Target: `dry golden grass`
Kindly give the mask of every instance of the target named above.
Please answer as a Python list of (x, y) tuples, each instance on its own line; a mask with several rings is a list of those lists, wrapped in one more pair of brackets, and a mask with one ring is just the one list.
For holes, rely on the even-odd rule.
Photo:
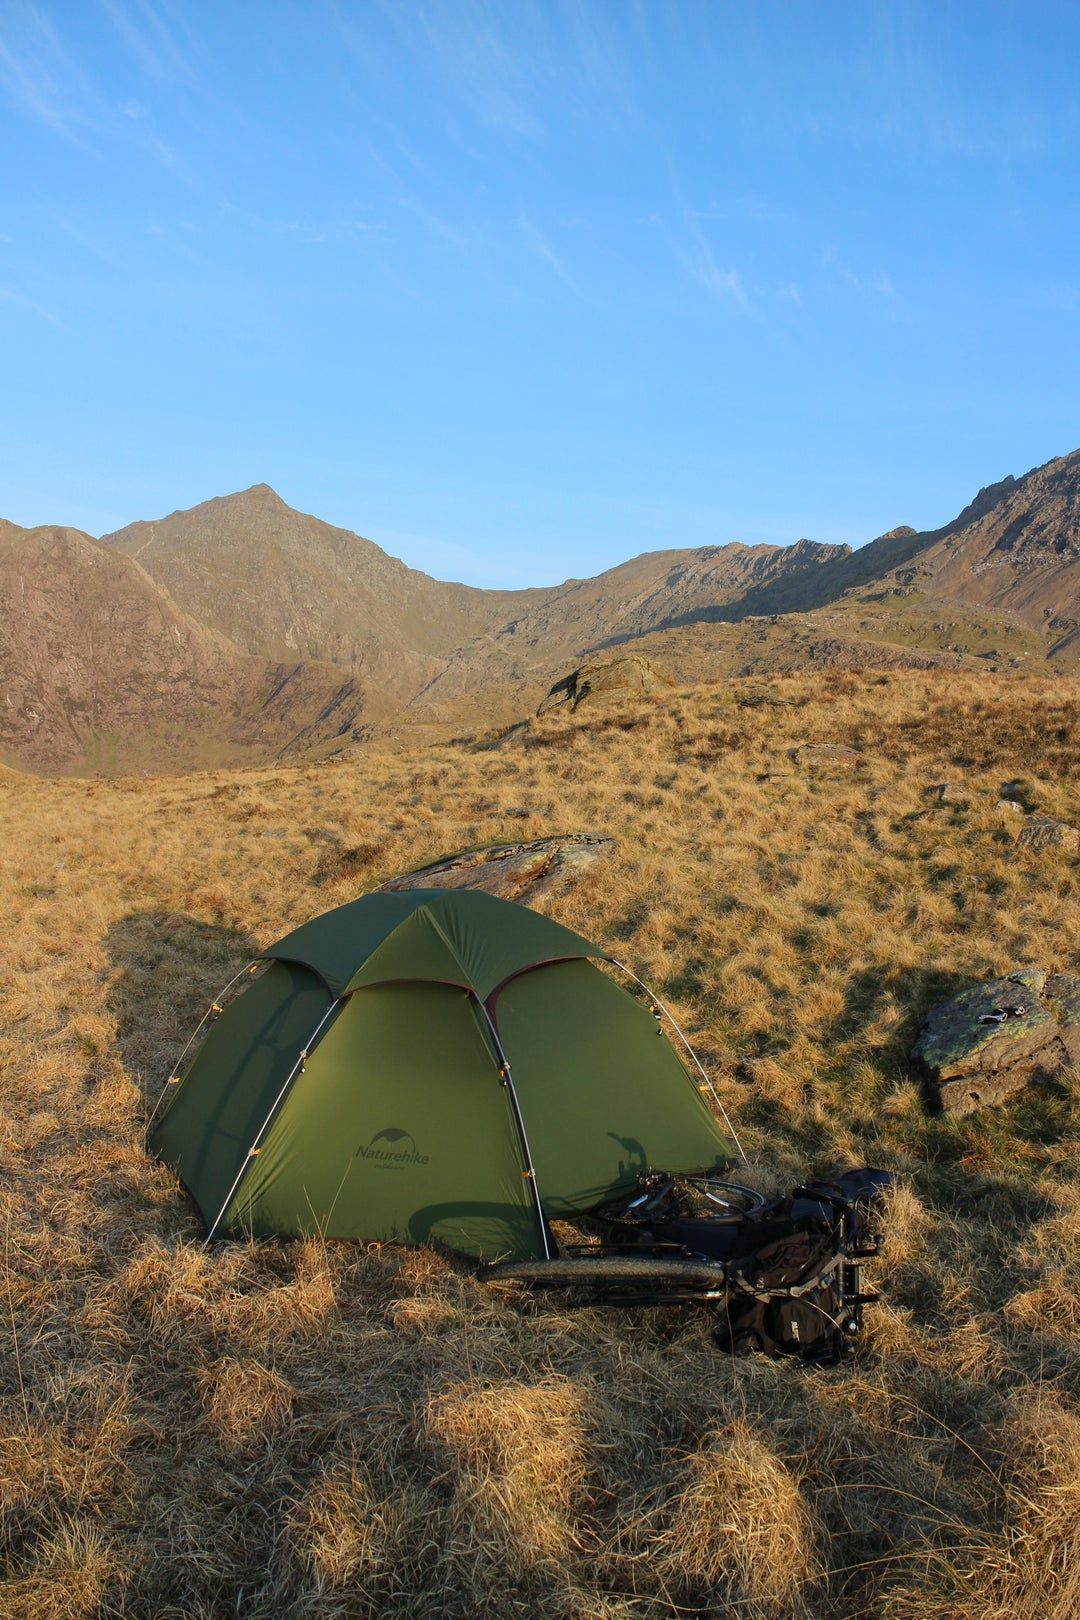
[[(0, 1612), (6, 1617), (337, 1616), (798, 1617), (1068, 1618), (1080, 1612), (1080, 1185), (1075, 1081), (958, 1123), (927, 1119), (905, 1057), (924, 1009), (956, 989), (1023, 964), (1075, 971), (1080, 960), (1080, 863), (1066, 852), (1016, 850), (1017, 819), (995, 808), (1003, 783), (1030, 807), (1076, 820), (1080, 690), (1075, 683), (958, 674), (841, 674), (697, 687), (619, 714), (599, 709), (538, 721), (516, 749), (390, 738), (347, 764), (150, 779), (45, 782), (2, 772), (0, 1015)], [(487, 1292), (451, 1257), (318, 1242), (201, 1248), (201, 1228), (170, 1174), (143, 1153), (140, 1120), (213, 994), (280, 933), (397, 872), (480, 842), (577, 830), (614, 835), (617, 855), (547, 909), (602, 943), (660, 991), (703, 1054), (763, 1187), (782, 1188), (803, 1173), (868, 1161), (899, 1171), (881, 1277), (886, 1291), (854, 1360), (826, 1372), (720, 1357), (705, 1312), (578, 1312)], [(805, 741), (856, 747), (859, 759), (792, 762)], [(969, 807), (937, 810), (930, 787), (962, 782)]]

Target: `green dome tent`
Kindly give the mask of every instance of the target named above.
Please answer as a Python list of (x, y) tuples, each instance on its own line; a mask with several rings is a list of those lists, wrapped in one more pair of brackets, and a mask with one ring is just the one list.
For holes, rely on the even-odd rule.
[(185, 1072), (166, 1087), (167, 1105), (151, 1134), (150, 1146), (182, 1178), (207, 1222), (208, 1234), (299, 1235), (319, 1232), (330, 1238), (439, 1243), (482, 1259), (543, 1257), (551, 1250), (545, 1221), (588, 1209), (631, 1186), (646, 1165), (679, 1172), (728, 1166), (732, 1153), (705, 1102), (649, 1010), (595, 965), (606, 953), (545, 916), (477, 891), (427, 889), (365, 896), (307, 923), (261, 954), (267, 965), (220, 1016)]

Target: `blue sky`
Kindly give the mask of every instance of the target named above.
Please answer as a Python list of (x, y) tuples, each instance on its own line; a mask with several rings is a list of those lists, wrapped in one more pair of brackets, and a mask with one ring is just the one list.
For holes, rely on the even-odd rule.
[(20, 524), (70, 523), (96, 534), (266, 480), (292, 505), (356, 530), (437, 577), (508, 586), (589, 575), (646, 549), (810, 538), (858, 545), (898, 523), (938, 526), (985, 484), (1080, 447), (1080, 8), (1070, 2), (899, 4), (657, 0), (0, 0), (0, 515)]

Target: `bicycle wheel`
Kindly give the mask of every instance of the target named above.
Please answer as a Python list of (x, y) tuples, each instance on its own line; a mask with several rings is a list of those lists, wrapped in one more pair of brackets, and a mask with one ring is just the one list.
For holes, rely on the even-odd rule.
[(707, 1297), (726, 1289), (727, 1269), (723, 1262), (686, 1258), (666, 1258), (653, 1256), (598, 1254), (596, 1258), (556, 1258), (540, 1261), (512, 1261), (492, 1263), (476, 1273), (482, 1281), (518, 1281), (535, 1288), (568, 1288), (602, 1293), (613, 1287), (639, 1285), (690, 1289), (698, 1297)]
[(717, 1220), (738, 1221), (763, 1209), (769, 1203), (765, 1194), (736, 1182), (710, 1175), (688, 1175), (678, 1177), (680, 1191), (684, 1192), (693, 1207), (690, 1212), (695, 1217)]

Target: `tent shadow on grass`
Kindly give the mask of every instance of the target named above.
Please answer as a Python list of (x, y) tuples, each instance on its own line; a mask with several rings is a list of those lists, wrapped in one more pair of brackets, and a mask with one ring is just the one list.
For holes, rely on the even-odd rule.
[(184, 1046), (213, 999), (232, 976), (256, 956), (258, 948), (251, 936), (235, 928), (205, 923), (179, 912), (152, 910), (130, 914), (111, 926), (102, 941), (110, 964), (106, 1005), (116, 1021), (116, 1048), (127, 1072), (143, 1093), (150, 1109)]

